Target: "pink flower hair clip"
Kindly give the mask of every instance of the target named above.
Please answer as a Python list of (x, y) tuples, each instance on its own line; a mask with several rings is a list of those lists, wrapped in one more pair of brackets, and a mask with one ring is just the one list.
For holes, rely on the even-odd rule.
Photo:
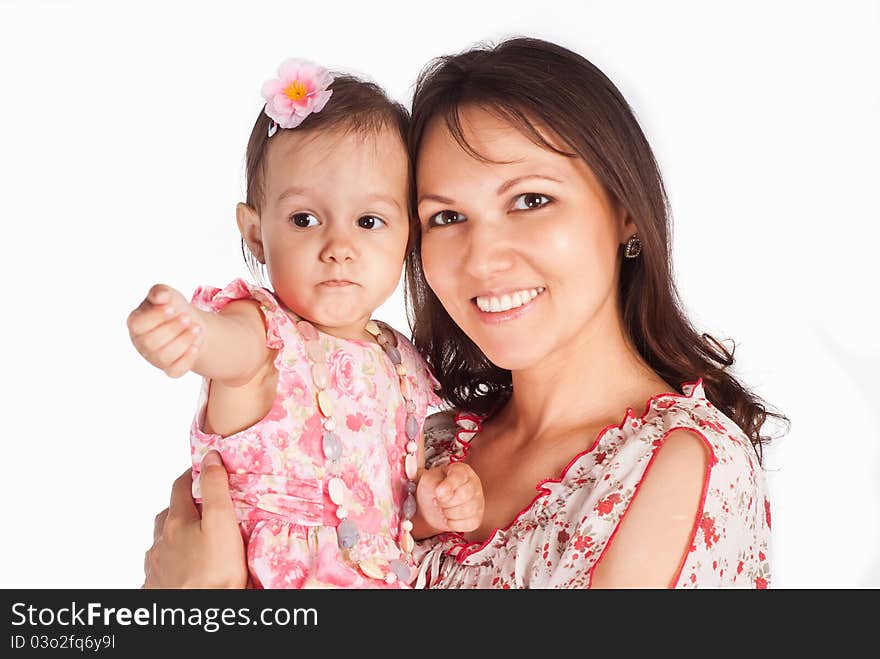
[(333, 92), (327, 88), (334, 80), (333, 75), (326, 69), (306, 60), (290, 58), (281, 63), (278, 70), (278, 78), (265, 82), (262, 87), (262, 94), (266, 102), (264, 111), (273, 121), (268, 130), (268, 136), (272, 137), (279, 128), (295, 128), (310, 114), (320, 112), (326, 104)]

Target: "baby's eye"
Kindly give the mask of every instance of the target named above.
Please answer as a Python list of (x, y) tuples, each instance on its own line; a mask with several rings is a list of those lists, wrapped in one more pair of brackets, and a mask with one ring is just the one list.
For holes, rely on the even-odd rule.
[(516, 210), (529, 210), (542, 207), (551, 202), (551, 199), (545, 195), (534, 193), (526, 193), (516, 197), (513, 208)]
[(443, 210), (429, 217), (427, 221), (428, 227), (437, 226), (442, 226), (457, 223), (465, 220), (466, 216), (451, 210)]
[(383, 219), (376, 216), (368, 215), (361, 217), (357, 220), (358, 226), (365, 229), (371, 229), (378, 228), (387, 224)]
[(318, 225), (319, 223), (318, 219), (313, 215), (308, 213), (296, 213), (290, 217), (292, 223), (296, 226), (302, 228), (306, 228)]

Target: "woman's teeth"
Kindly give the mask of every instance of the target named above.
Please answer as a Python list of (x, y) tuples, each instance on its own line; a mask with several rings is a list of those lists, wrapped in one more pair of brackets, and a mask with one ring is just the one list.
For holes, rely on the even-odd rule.
[(538, 288), (526, 289), (509, 294), (506, 294), (499, 297), (491, 296), (479, 296), (475, 298), (476, 303), (479, 309), (484, 312), (501, 312), (516, 308), (525, 305), (536, 297), (545, 290), (543, 286)]

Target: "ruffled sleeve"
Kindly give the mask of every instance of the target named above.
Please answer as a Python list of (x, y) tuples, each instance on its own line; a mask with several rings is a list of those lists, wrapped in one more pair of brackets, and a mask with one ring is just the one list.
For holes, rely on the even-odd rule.
[(459, 429), (456, 420), (456, 410), (447, 410), (432, 414), (425, 420), (424, 428), (425, 466), (430, 468), (449, 463), (455, 457), (457, 444), (456, 435)]
[(418, 375), (421, 385), (426, 392), (429, 407), (438, 407), (443, 404), (443, 400), (439, 395), (441, 385), (434, 375), (429, 366), (423, 359), (420, 359), (420, 367)]
[(190, 302), (201, 310), (218, 313), (232, 301), (246, 299), (257, 301), (264, 316), (267, 330), (266, 345), (272, 349), (281, 349), (283, 345), (281, 330), (284, 323), (290, 322), (288, 316), (280, 307), (273, 294), (269, 291), (238, 278), (222, 289), (206, 286), (201, 286), (196, 289)]

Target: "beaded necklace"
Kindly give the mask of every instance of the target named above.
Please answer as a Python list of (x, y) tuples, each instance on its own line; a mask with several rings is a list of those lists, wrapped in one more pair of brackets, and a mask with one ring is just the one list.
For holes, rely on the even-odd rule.
[(411, 553), (414, 547), (412, 518), (416, 511), (416, 478), (418, 471), (418, 421), (415, 416), (415, 404), (412, 399), (412, 390), (393, 331), (370, 320), (365, 325), (366, 331), (374, 338), (395, 367), (406, 412), (405, 432), (407, 439), (404, 468), (408, 481), (397, 543), (402, 553), (402, 559), (394, 559), (387, 563), (365, 556), (360, 556), (357, 550), (359, 531), (343, 505), (348, 488), (340, 476), (341, 470), (342, 443), (336, 432), (336, 423), (333, 417), (333, 404), (328, 390), (330, 375), (317, 329), (306, 320), (297, 320), (296, 326), (305, 343), (306, 352), (311, 364), (310, 372), (316, 392), (317, 407), (322, 419), (322, 447), (328, 470), (331, 476), (327, 486), (330, 500), (337, 505), (336, 516), (339, 522), (336, 528), (339, 546), (365, 575), (393, 584), (398, 580), (409, 582), (411, 575)]

